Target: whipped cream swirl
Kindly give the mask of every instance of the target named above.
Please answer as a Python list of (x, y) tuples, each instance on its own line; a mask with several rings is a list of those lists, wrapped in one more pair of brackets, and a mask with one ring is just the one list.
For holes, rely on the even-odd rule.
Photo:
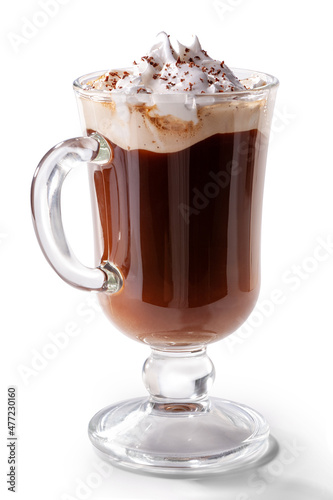
[(156, 41), (146, 56), (142, 57), (139, 63), (134, 62), (132, 69), (120, 71), (111, 70), (92, 83), (92, 88), (118, 93), (135, 94), (139, 93), (154, 94), (164, 94), (180, 92), (187, 92), (195, 94), (205, 93), (209, 94), (230, 91), (246, 90), (251, 86), (251, 82), (245, 82), (249, 85), (243, 85), (223, 61), (213, 60), (202, 48), (196, 35), (191, 45), (187, 47), (179, 43), (177, 48), (171, 45), (169, 36), (164, 32), (160, 32)]

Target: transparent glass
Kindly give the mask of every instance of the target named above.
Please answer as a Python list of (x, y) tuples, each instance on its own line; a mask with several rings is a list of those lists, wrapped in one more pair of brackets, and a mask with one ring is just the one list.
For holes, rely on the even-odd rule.
[[(99, 453), (119, 466), (151, 472), (171, 474), (202, 474), (241, 467), (259, 458), (267, 450), (269, 429), (262, 416), (244, 405), (208, 397), (215, 374), (214, 367), (206, 352), (206, 345), (230, 335), (246, 320), (257, 300), (260, 284), (260, 245), (262, 204), (265, 168), (270, 126), (278, 82), (273, 76), (262, 74), (263, 86), (252, 90), (214, 94), (141, 94), (131, 96), (90, 89), (89, 82), (104, 72), (82, 76), (73, 83), (85, 137), (68, 140), (52, 149), (43, 159), (37, 169), (32, 185), (32, 209), (36, 233), (44, 253), (56, 272), (71, 285), (98, 292), (104, 313), (120, 331), (138, 341), (148, 344), (152, 350), (143, 367), (143, 379), (149, 397), (117, 403), (98, 412), (89, 423), (89, 436)], [(84, 162), (88, 163), (94, 217), (96, 266), (90, 270), (76, 259), (64, 233), (61, 217), (61, 188), (68, 171)], [(251, 76), (251, 71), (235, 69), (236, 75), (241, 78)]]

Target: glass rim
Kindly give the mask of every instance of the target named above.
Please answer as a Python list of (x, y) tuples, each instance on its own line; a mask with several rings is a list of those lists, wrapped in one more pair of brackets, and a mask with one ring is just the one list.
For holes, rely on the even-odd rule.
[[(279, 85), (279, 80), (271, 74), (253, 70), (249, 70), (244, 68), (230, 68), (239, 79), (239, 73), (248, 74), (242, 78), (248, 78), (252, 75), (257, 75), (266, 82), (264, 85), (252, 89), (229, 91), (214, 93), (177, 92), (162, 93), (154, 92), (149, 94), (143, 93), (139, 94), (139, 100), (143, 100), (143, 96), (150, 98), (153, 96), (158, 96), (167, 100), (177, 98), (180, 96), (200, 98), (202, 100), (214, 97), (220, 100), (226, 100), (238, 98), (244, 99), (248, 97), (252, 99), (256, 96), (260, 97), (262, 93), (266, 94), (266, 92)], [(114, 93), (100, 89), (93, 89), (84, 87), (88, 82), (98, 78), (110, 71), (117, 71), (122, 72), (132, 70), (131, 66), (112, 70), (97, 71), (83, 75), (74, 80), (73, 85), (74, 91), (83, 97), (90, 98), (94, 100), (111, 101), (120, 96), (136, 97), (136, 95), (124, 92)]]

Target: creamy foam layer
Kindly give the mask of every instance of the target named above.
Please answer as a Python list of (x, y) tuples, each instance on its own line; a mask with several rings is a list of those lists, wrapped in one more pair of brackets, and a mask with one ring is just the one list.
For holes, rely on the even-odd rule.
[[(97, 131), (122, 148), (128, 150), (142, 149), (162, 153), (179, 151), (188, 147), (215, 134), (229, 133), (257, 129), (264, 133), (267, 132), (267, 117), (265, 112), (266, 100), (248, 102), (235, 100), (218, 103), (214, 102), (195, 108), (196, 120), (184, 120), (172, 114), (160, 115), (156, 105), (138, 104), (131, 104), (126, 101), (122, 102), (98, 102), (88, 99), (79, 99), (81, 109), (87, 129)], [(185, 105), (178, 103), (178, 107)]]

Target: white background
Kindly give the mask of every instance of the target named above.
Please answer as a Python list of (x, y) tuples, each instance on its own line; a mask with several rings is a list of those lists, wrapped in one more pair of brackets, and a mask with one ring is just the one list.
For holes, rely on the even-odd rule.
[[(8, 469), (6, 443), (6, 397), (8, 385), (18, 386), (18, 499), (179, 499), (280, 500), (324, 500), (333, 498), (332, 347), (333, 274), (332, 127), (331, 1), (320, 0), (231, 0), (151, 1), (63, 0), (53, 15), (43, 15), (42, 0), (16, 0), (1, 7), (1, 94), (0, 273), (1, 312), (0, 471), (1, 498), (11, 498), (5, 483)], [(202, 480), (166, 479), (133, 474), (113, 468), (96, 471), (100, 465), (85, 432), (91, 415), (109, 403), (146, 393), (139, 374), (150, 349), (117, 332), (100, 312), (95, 311), (95, 297), (67, 286), (49, 267), (39, 248), (32, 228), (29, 199), (31, 177), (42, 155), (58, 141), (81, 134), (71, 82), (78, 76), (95, 70), (126, 66), (143, 56), (160, 30), (165, 30), (185, 43), (196, 32), (208, 53), (232, 66), (257, 69), (276, 75), (280, 81), (268, 161), (264, 203), (262, 249), (262, 288), (256, 311), (244, 327), (225, 341), (210, 345), (209, 352), (218, 374), (211, 394), (246, 403), (262, 412), (270, 422), (272, 433), (280, 444), (280, 454), (269, 464), (233, 477), (218, 476)], [(72, 245), (85, 264), (92, 262), (88, 191), (83, 171), (68, 180), (64, 211)], [(68, 344), (57, 351), (51, 335), (67, 331)], [(28, 21), (38, 25), (25, 40), (20, 38)], [(280, 289), (281, 303), (273, 304), (269, 299), (274, 289)], [(54, 359), (35, 360), (45, 353)], [(68, 337), (70, 328), (77, 335)]]

